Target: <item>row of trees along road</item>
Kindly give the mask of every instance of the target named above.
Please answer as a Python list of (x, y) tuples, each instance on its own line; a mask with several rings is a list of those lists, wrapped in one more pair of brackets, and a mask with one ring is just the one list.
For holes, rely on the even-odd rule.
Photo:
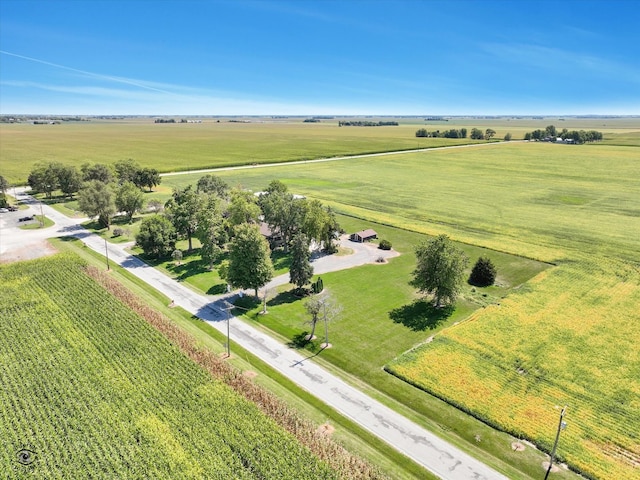
[[(310, 282), (313, 272), (310, 262), (310, 247), (312, 242), (318, 248), (331, 253), (336, 251), (336, 235), (340, 228), (331, 209), (325, 207), (318, 201), (297, 197), (290, 193), (286, 185), (278, 180), (272, 181), (266, 190), (257, 195), (239, 188), (232, 189), (218, 176), (206, 175), (198, 181), (195, 189), (190, 185), (182, 189), (176, 189), (165, 205), (164, 214), (148, 217), (143, 220), (136, 241), (146, 254), (155, 257), (165, 257), (174, 253), (176, 241), (180, 238), (187, 239), (189, 252), (193, 250), (192, 237), (198, 238), (201, 244), (199, 253), (212, 269), (220, 260), (224, 251), (228, 251), (228, 259), (218, 267), (218, 274), (234, 288), (257, 290), (272, 279), (271, 249), (281, 246), (287, 253), (291, 247), (292, 258), (290, 272), (291, 281), (300, 290)], [(269, 226), (271, 244), (260, 231), (262, 221)]]
[(63, 165), (57, 162), (38, 163), (30, 173), (28, 183), (35, 193), (44, 193), (46, 197), (50, 199), (55, 191), (61, 191), (65, 197), (72, 198), (77, 194), (78, 198), (79, 209), (91, 218), (97, 217), (101, 225), (110, 228), (112, 218), (117, 211), (125, 212), (130, 222), (135, 213), (141, 210), (144, 205), (142, 188), (150, 190), (160, 184), (161, 178), (157, 170), (148, 168), (142, 168), (132, 159), (117, 161), (113, 166), (102, 164), (83, 164), (79, 170), (74, 166)]

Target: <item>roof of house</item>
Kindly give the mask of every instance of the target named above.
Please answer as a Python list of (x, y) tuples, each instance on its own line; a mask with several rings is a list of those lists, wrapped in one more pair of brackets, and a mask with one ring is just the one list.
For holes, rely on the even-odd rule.
[(372, 229), (366, 229), (356, 233), (356, 235), (360, 236), (362, 238), (368, 238), (372, 237), (377, 236), (377, 233)]
[(266, 222), (260, 222), (259, 226), (260, 232), (262, 235), (268, 238), (272, 236), (273, 232), (269, 226)]

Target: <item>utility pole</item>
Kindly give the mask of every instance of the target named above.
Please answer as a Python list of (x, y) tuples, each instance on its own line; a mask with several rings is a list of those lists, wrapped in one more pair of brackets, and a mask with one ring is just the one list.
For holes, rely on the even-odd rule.
[(106, 259), (107, 268), (108, 272), (110, 270), (110, 266), (108, 253), (107, 242), (106, 237), (104, 240), (105, 245), (105, 249)]
[(225, 309), (226, 313), (227, 321), (227, 340), (226, 344), (227, 348), (227, 358), (230, 358), (230, 311), (232, 307), (232, 305), (226, 300), (224, 300)]
[(564, 406), (560, 414), (560, 418), (559, 422), (556, 436), (553, 448), (551, 453), (549, 465), (545, 475), (544, 480), (548, 480), (547, 479), (552, 468), (556, 450), (558, 443), (560, 435), (561, 430), (565, 429), (567, 425), (563, 420), (567, 406)]

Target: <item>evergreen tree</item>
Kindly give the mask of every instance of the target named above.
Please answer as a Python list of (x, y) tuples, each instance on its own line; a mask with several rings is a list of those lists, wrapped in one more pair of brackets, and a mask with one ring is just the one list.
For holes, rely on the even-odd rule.
[(480, 257), (475, 264), (470, 275), (468, 282), (469, 283), (476, 286), (483, 287), (489, 286), (494, 284), (496, 276), (496, 269), (491, 260), (487, 257)]

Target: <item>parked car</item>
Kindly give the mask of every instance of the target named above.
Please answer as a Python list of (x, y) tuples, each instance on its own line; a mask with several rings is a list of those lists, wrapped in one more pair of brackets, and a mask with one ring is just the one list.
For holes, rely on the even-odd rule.
[(19, 218), (19, 222), (24, 222), (33, 220), (35, 217), (35, 215), (31, 216), (27, 216)]
[(18, 207), (11, 205), (13, 206), (8, 206), (7, 209), (12, 212), (18, 211)]
[(0, 208), (0, 213), (5, 213), (9, 211), (7, 208)]

